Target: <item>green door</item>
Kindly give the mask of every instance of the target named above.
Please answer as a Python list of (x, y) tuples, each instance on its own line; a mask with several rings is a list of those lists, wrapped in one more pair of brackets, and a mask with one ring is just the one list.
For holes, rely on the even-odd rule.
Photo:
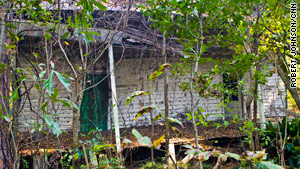
[(105, 76), (105, 74), (89, 74), (91, 75), (87, 75), (86, 82), (86, 88), (87, 88), (96, 84), (101, 81), (102, 81), (100, 84), (96, 85), (96, 86), (84, 91), (84, 93), (81, 105), (80, 124), (80, 131), (82, 132), (86, 132), (92, 129), (98, 129), (107, 130), (108, 111), (108, 93), (109, 91), (107, 78), (103, 79)]

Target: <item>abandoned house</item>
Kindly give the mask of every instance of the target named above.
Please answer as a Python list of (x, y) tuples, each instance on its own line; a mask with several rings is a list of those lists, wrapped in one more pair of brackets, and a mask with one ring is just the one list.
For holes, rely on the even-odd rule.
[[(110, 38), (113, 50), (114, 68), (116, 87), (117, 105), (112, 105), (112, 97), (111, 88), (109, 60), (109, 53), (107, 48), (101, 57), (91, 69), (86, 77), (86, 88), (94, 86), (84, 91), (80, 109), (80, 130), (84, 132), (94, 128), (105, 130), (112, 128), (113, 124), (113, 120), (111, 111), (113, 106), (117, 106), (118, 110), (120, 128), (138, 126), (146, 126), (151, 124), (149, 113), (143, 115), (134, 121), (136, 114), (142, 107), (151, 105), (155, 106), (159, 105), (162, 111), (164, 111), (164, 79), (165, 73), (152, 81), (149, 81), (149, 75), (158, 69), (159, 65), (164, 64), (164, 58), (161, 57), (162, 35), (151, 33), (149, 29), (149, 23), (145, 23), (145, 19), (142, 14), (137, 11), (133, 11), (134, 15), (128, 18), (128, 25), (117, 31), (111, 29), (103, 22), (94, 25), (94, 29), (101, 35), (93, 35), (95, 42), (92, 42), (94, 46), (100, 45)], [(32, 71), (40, 72), (38, 64), (44, 62), (45, 58), (37, 56), (43, 56), (40, 50), (44, 45), (43, 31), (38, 31), (39, 26), (28, 23), (24, 18), (18, 26), (19, 36), (25, 38), (18, 43), (18, 65), (24, 69), (30, 67)], [(245, 105), (245, 97), (235, 96), (231, 98), (232, 102), (228, 103), (226, 108), (222, 103), (225, 99), (212, 97), (206, 98), (201, 98), (195, 92), (194, 99), (197, 106), (203, 109), (202, 115), (210, 114), (207, 120), (213, 120), (224, 119), (220, 115), (226, 115), (225, 118), (232, 117), (234, 113), (239, 113), (242, 118), (246, 118)], [(187, 121), (186, 113), (190, 111), (191, 96), (188, 91), (183, 91), (178, 85), (185, 81), (188, 81), (188, 77), (169, 77), (168, 95), (169, 97), (169, 113), (170, 117), (175, 118), (183, 122)], [(277, 89), (278, 83), (283, 84), (280, 78), (275, 72), (272, 76), (267, 78), (267, 83), (261, 86), (261, 94), (263, 99), (263, 103), (260, 111), (264, 111), (266, 117), (270, 116), (283, 115), (283, 113), (278, 111), (275, 115), (274, 107), (286, 107), (286, 91), (283, 85)], [(40, 93), (32, 87), (29, 96), (23, 95), (21, 99), (24, 104), (23, 112), (18, 115), (16, 124), (21, 132), (27, 130), (27, 124), (32, 124), (44, 114), (39, 110), (41, 101), (39, 97)], [(64, 130), (69, 130), (72, 126), (72, 109), (62, 105), (60, 102), (49, 106), (52, 117), (60, 126)], [(57, 44), (54, 43), (51, 60), (54, 64), (54, 69), (64, 74), (70, 75), (71, 71), (62, 55)], [(222, 48), (219, 46), (208, 47), (208, 50), (201, 57), (210, 57), (213, 59), (229, 59), (235, 52), (228, 48)], [(80, 62), (80, 52), (78, 46), (78, 39), (70, 34), (66, 40), (69, 45), (67, 52), (67, 56), (72, 56), (70, 61), (75, 65)], [(181, 56), (176, 51), (181, 47), (176, 43), (176, 39), (167, 38), (167, 56), (168, 63), (172, 64), (180, 60)], [(73, 93), (65, 89), (63, 85), (59, 83), (58, 79), (54, 77), (55, 85), (58, 89), (59, 97), (71, 99)], [(149, 91), (150, 89), (155, 98), (151, 95), (135, 97), (129, 105), (126, 105), (126, 99), (133, 91)], [(62, 25), (67, 24), (67, 17), (74, 15), (74, 10), (67, 8), (62, 10)], [(213, 63), (199, 63), (199, 72), (207, 72), (214, 67)], [(251, 81), (248, 76), (243, 77), (245, 84), (242, 92), (244, 96), (250, 91), (249, 85)], [(234, 83), (234, 81), (226, 81), (224, 75), (215, 76), (214, 83)], [(93, 15), (95, 20), (104, 20), (104, 12), (95, 11)], [(108, 14), (116, 13), (115, 17), (118, 17), (118, 9), (112, 8), (108, 8), (107, 17), (113, 17)], [(154, 109), (153, 116), (159, 115), (159, 109)], [(97, 51), (93, 51), (88, 54), (94, 56)], [(20, 90), (24, 92), (26, 89), (23, 85)], [(35, 63), (29, 62), (35, 58), (37, 60)], [(271, 64), (269, 64), (269, 70), (273, 69)], [(27, 81), (28, 88), (31, 82)], [(72, 80), (69, 80), (72, 85)]]

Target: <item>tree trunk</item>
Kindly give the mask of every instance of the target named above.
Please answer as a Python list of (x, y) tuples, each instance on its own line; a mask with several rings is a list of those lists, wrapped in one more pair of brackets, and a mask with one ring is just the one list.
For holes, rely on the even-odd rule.
[[(168, 116), (169, 118), (168, 105), (168, 77), (167, 72), (165, 72), (164, 83), (164, 95), (165, 113), (165, 118), (166, 122), (165, 127), (166, 127), (165, 140), (165, 145), (167, 157), (167, 162), (168, 168), (170, 168), (169, 151), (169, 121)], [(163, 46), (162, 55), (164, 58), (165, 63), (167, 63), (166, 45), (166, 41), (165, 34), (166, 36), (166, 31), (164, 31), (163, 38)]]
[[(11, 150), (9, 134), (8, 126), (9, 126), (8, 122), (1, 118), (0, 121), (0, 169), (8, 169), (13, 168), (13, 156)], [(1, 72), (0, 73), (0, 105), (1, 109), (0, 110), (3, 115), (5, 115), (10, 112), (9, 111), (9, 101), (5, 98), (9, 98), (9, 91), (10, 87), (9, 76), (9, 68), (8, 68)], [(5, 28), (5, 19), (6, 17), (5, 8), (3, 9), (1, 26), (0, 43), (0, 47), (1, 45), (0, 52), (0, 64), (4, 64), (8, 67), (9, 65), (10, 59), (10, 55), (4, 50), (3, 45), (6, 40), (8, 44), (9, 43), (6, 35)]]
[[(297, 90), (297, 88), (291, 88), (290, 85), (290, 80), (288, 76), (289, 73), (284, 63), (281, 63), (283, 62), (279, 60), (279, 64), (278, 62), (276, 69), (277, 68), (279, 76), (280, 76), (282, 81), (284, 82), (286, 90), (287, 88), (291, 94), (291, 95), (294, 99), (299, 110), (300, 108), (300, 98), (299, 94)], [(269, 52), (268, 55), (269, 59), (274, 60), (276, 59), (276, 56), (273, 51), (271, 52)]]
[[(79, 146), (78, 143), (78, 139), (79, 125), (80, 111), (75, 108), (73, 108), (73, 147), (74, 149), (78, 147)], [(73, 100), (72, 100), (75, 104), (79, 106), (78, 96), (79, 92), (78, 90), (79, 88), (79, 81), (78, 76), (77, 78), (76, 76), (74, 84), (75, 83), (74, 87), (75, 89), (73, 95)]]

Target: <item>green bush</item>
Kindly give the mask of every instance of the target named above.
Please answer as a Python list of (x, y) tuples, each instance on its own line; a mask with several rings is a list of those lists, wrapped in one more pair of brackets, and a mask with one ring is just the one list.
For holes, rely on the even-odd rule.
[[(286, 138), (285, 146), (284, 149), (284, 153), (285, 163), (291, 167), (295, 167), (300, 166), (300, 119), (298, 118), (291, 120), (287, 120), (285, 116), (281, 121), (278, 121), (279, 127), (279, 129), (277, 125), (278, 124), (273, 124), (270, 122), (266, 125), (266, 129), (262, 131), (262, 142), (264, 147), (267, 148), (267, 151), (273, 149), (274, 153), (270, 154), (275, 162), (280, 163), (278, 158), (280, 155), (278, 150), (281, 150), (280, 135), (281, 133), (282, 139)], [(286, 137), (285, 134), (285, 129), (286, 131)], [(279, 130), (280, 128), (280, 132), (279, 134)]]

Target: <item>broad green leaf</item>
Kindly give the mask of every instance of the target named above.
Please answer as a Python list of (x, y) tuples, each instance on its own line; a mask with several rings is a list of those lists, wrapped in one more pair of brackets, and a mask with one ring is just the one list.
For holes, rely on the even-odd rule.
[(143, 136), (135, 129), (133, 129), (132, 132), (133, 135), (138, 139), (142, 138)]
[(128, 105), (133, 99), (133, 98), (137, 96), (151, 94), (149, 92), (141, 91), (136, 91), (132, 93), (131, 96), (129, 96), (126, 100), (126, 105)]
[(69, 88), (70, 84), (67, 79), (63, 76), (61, 75), (62, 74), (56, 71), (54, 71), (60, 81), (65, 87), (67, 90), (71, 92), (71, 90)]
[(226, 152), (225, 155), (227, 155), (229, 157), (234, 158), (234, 159), (239, 161), (240, 159), (240, 155), (234, 153)]
[(274, 164), (270, 162), (264, 161), (263, 161), (259, 162), (259, 163), (267, 168), (272, 169), (285, 169), (281, 166), (276, 164)]
[(151, 140), (149, 137), (145, 136), (138, 139), (139, 144), (148, 146), (149, 147), (153, 146), (152, 145)]

